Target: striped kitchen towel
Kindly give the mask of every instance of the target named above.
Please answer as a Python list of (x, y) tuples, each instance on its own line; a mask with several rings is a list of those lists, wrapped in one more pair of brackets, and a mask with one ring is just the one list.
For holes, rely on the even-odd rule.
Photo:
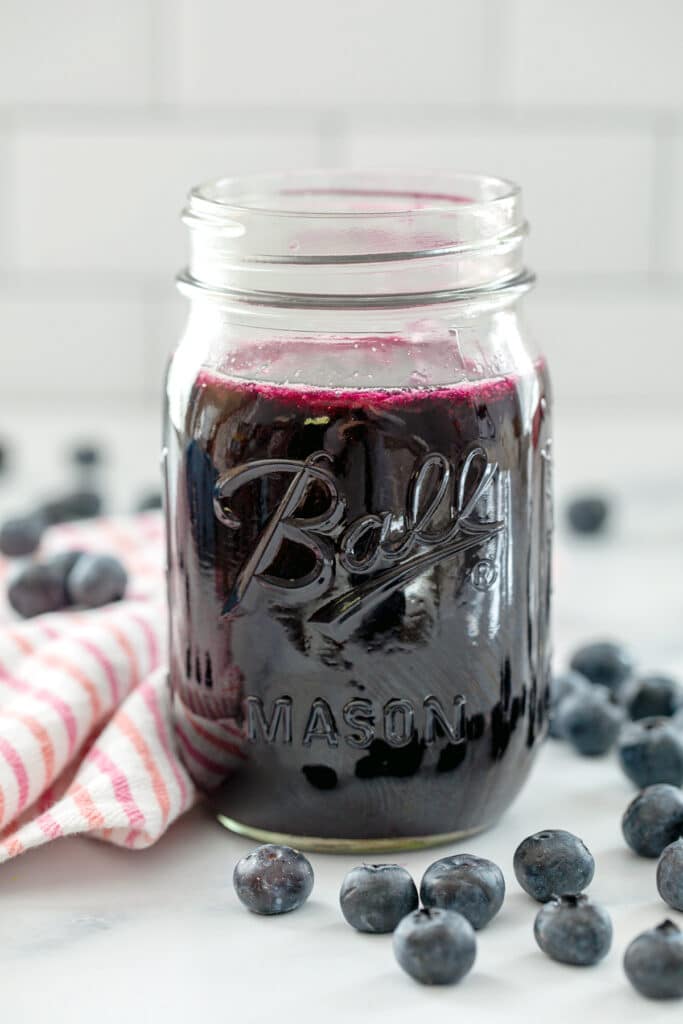
[(81, 833), (133, 849), (151, 846), (196, 799), (195, 789), (176, 751), (165, 665), (166, 620), (162, 566), (163, 526), (158, 512), (131, 517), (102, 519), (60, 525), (49, 530), (41, 547), (40, 556), (70, 549), (101, 551), (118, 555), (127, 567), (129, 582), (125, 600), (96, 610), (58, 612), (23, 621), (14, 616), (5, 603), (5, 577), (12, 563), (0, 559), (0, 832), (0, 862), (56, 838)]

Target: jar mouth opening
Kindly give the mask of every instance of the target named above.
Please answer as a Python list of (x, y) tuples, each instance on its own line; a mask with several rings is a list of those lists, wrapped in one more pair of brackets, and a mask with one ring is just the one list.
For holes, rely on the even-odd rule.
[(490, 175), (456, 172), (410, 172), (390, 169), (372, 172), (350, 170), (332, 171), (308, 171), (252, 175), (248, 177), (224, 177), (202, 183), (191, 190), (186, 218), (192, 212), (218, 216), (238, 212), (290, 218), (357, 219), (362, 222), (375, 219), (428, 218), (435, 214), (470, 210), (477, 207), (490, 209), (492, 204), (514, 201), (520, 196), (520, 188), (511, 181)]
[(412, 172), (381, 170), (319, 170), (216, 179), (192, 189), (183, 217), (190, 234), (190, 261), (182, 280), (190, 286), (229, 292), (238, 300), (285, 304), (292, 295), (299, 302), (367, 301), (371, 304), (395, 296), (429, 296), (425, 301), (441, 301), (447, 293), (504, 287), (525, 277), (522, 248), (527, 226), (523, 216), (520, 189), (507, 180), (486, 175), (454, 172)]

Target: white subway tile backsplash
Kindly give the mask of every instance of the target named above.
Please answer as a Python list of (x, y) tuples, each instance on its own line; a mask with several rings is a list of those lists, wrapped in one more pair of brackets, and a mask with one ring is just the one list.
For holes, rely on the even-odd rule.
[(146, 101), (149, 97), (149, 68), (152, 43), (150, 25), (149, 0), (118, 0), (106, 3), (92, 0), (3, 0), (0, 28), (0, 96), (3, 103), (94, 105), (100, 103), (127, 104)]
[(178, 217), (190, 186), (210, 177), (249, 171), (317, 165), (320, 148), (315, 134), (301, 129), (252, 132), (225, 127), (221, 130), (168, 129), (151, 121), (147, 129), (126, 131), (117, 127), (108, 133), (99, 129), (65, 130), (59, 134), (32, 129), (20, 133), (13, 146), (13, 172), (15, 191), (10, 229), (15, 242), (15, 268), (22, 270), (103, 270), (173, 275), (185, 261), (185, 237)]
[(135, 398), (144, 394), (144, 313), (142, 303), (133, 301), (114, 301), (90, 294), (85, 284), (81, 293), (72, 288), (66, 299), (26, 291), (0, 291), (0, 320), (2, 324), (0, 388), (0, 400), (28, 398), (56, 402), (64, 399), (88, 402), (108, 397)]
[[(669, 173), (671, 188), (671, 195), (667, 197), (669, 214), (664, 223), (663, 255), (668, 270), (683, 275), (683, 134), (673, 141), (671, 155), (672, 165)], [(680, 292), (683, 296), (683, 282)]]
[(325, 3), (318, 0), (290, 0), (286, 3), (257, 1), (237, 6), (218, 0), (180, 0), (178, 78), (172, 98), (186, 104), (215, 105), (299, 105), (309, 106), (411, 103), (473, 104), (487, 98), (486, 61), (489, 56), (482, 0), (422, 0), (418, 6), (393, 0), (347, 0), (341, 3)]
[(559, 406), (573, 402), (594, 403), (597, 409), (601, 403), (622, 399), (632, 402), (634, 416), (655, 420), (658, 410), (668, 406), (673, 413), (681, 411), (683, 368), (683, 304), (675, 293), (663, 294), (655, 290), (631, 292), (626, 288), (597, 291), (544, 289), (541, 281), (536, 292), (527, 299), (527, 321), (539, 347), (549, 360), (554, 392)]
[(681, 60), (681, 45), (683, 38), (683, 4), (678, 0), (599, 0), (575, 0), (559, 3), (546, 0), (510, 0), (509, 95), (519, 103), (550, 105), (574, 105), (680, 109), (683, 98), (683, 64)]
[(639, 273), (649, 269), (651, 196), (653, 177), (653, 142), (647, 135), (635, 133), (606, 134), (550, 131), (482, 122), (480, 126), (455, 121), (418, 130), (383, 127), (357, 121), (350, 131), (350, 158), (353, 166), (424, 167), (483, 172), (513, 179), (521, 185), (532, 231), (529, 243), (529, 262), (540, 272), (583, 274)]

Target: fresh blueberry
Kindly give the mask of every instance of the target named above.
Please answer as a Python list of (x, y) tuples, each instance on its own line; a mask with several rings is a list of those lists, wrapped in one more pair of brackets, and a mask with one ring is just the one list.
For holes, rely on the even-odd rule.
[(629, 980), (639, 993), (651, 999), (683, 998), (683, 935), (675, 924), (669, 920), (664, 920), (660, 925), (637, 936), (629, 945), (624, 956), (624, 969)]
[(71, 453), (71, 459), (79, 467), (91, 467), (100, 463), (103, 457), (101, 448), (94, 444), (85, 443), (75, 445)]
[(252, 912), (264, 915), (281, 914), (295, 910), (305, 902), (313, 889), (314, 877), (312, 866), (303, 854), (287, 846), (269, 844), (258, 847), (238, 862), (233, 872), (233, 883), (238, 899)]
[(380, 933), (392, 932), (406, 915), (417, 909), (419, 902), (416, 886), (408, 871), (396, 864), (361, 865), (352, 869), (344, 878), (339, 896), (342, 913), (349, 924), (361, 932)]
[(552, 896), (578, 895), (591, 883), (595, 868), (594, 859), (582, 841), (572, 833), (562, 830), (544, 830), (528, 837), (520, 844), (514, 854), (513, 867), (520, 886), (531, 896), (539, 902), (547, 902)]
[(679, 787), (683, 782), (683, 735), (669, 718), (647, 718), (639, 721), (626, 723), (621, 730), (618, 747), (620, 762), (625, 773), (640, 789), (658, 783), (668, 783)]
[(466, 854), (460, 854), (439, 859), (428, 867), (421, 882), (420, 897), (425, 907), (437, 907), (455, 911), (465, 917), (476, 931), (482, 928), (499, 912), (505, 896), (505, 881), (501, 870), (496, 864), (486, 859)]
[(550, 703), (549, 734), (555, 738), (562, 738), (557, 721), (557, 714), (560, 704), (568, 697), (583, 693), (591, 688), (590, 680), (571, 669), (552, 676), (550, 691)]
[(63, 578), (60, 572), (48, 563), (38, 563), (32, 562), (18, 568), (9, 583), (7, 594), (9, 605), (23, 617), (27, 618), (62, 609), (67, 605)]
[(39, 546), (46, 523), (40, 514), (31, 514), (26, 516), (9, 519), (0, 527), (0, 553), (8, 557), (22, 557), (33, 553)]
[(610, 917), (602, 906), (593, 902), (584, 894), (555, 897), (539, 910), (534, 923), (534, 934), (539, 948), (552, 959), (565, 963), (580, 966), (594, 965), (606, 956), (611, 946), (613, 930)]
[(41, 512), (46, 521), (52, 525), (75, 520), (93, 518), (101, 513), (103, 505), (101, 496), (98, 492), (88, 489), (74, 491), (59, 498), (44, 503), (41, 508)]
[(582, 691), (566, 698), (560, 704), (556, 713), (556, 728), (562, 738), (568, 741), (577, 752), (585, 756), (599, 756), (605, 754), (615, 744), (625, 717), (624, 710), (611, 699), (611, 693), (606, 687), (597, 684), (590, 687), (588, 692)]
[(602, 531), (607, 522), (609, 510), (608, 502), (602, 497), (596, 495), (578, 497), (570, 502), (567, 508), (567, 516), (570, 527), (577, 533), (592, 534)]
[(670, 717), (683, 707), (683, 687), (679, 681), (669, 676), (654, 674), (638, 677), (625, 684), (619, 695), (620, 700), (632, 721), (650, 717)]
[(439, 908), (426, 908), (410, 914), (401, 921), (394, 932), (393, 941), (394, 953), (399, 964), (409, 975), (422, 984), (433, 985), (451, 984), (462, 979), (472, 967), (476, 956), (476, 939), (474, 931), (468, 921), (456, 912)]
[(148, 493), (143, 495), (136, 504), (135, 511), (140, 513), (150, 511), (157, 510), (162, 508), (162, 494), (158, 491), (151, 491)]
[(98, 607), (121, 599), (124, 595), (127, 583), (127, 574), (121, 562), (113, 556), (93, 554), (83, 554), (76, 562), (67, 578), (67, 590), (70, 603), (88, 608)]
[(677, 787), (667, 784), (657, 784), (645, 788), (631, 801), (622, 818), (622, 831), (627, 843), (636, 854), (645, 857), (654, 858), (659, 857), (663, 850), (683, 834), (683, 791)]
[(675, 910), (683, 911), (683, 838), (679, 838), (664, 849), (659, 860), (657, 870), (657, 886), (659, 894), (665, 902)]
[(625, 679), (631, 674), (633, 667), (632, 659), (628, 653), (622, 646), (612, 642), (602, 641), (585, 645), (575, 651), (570, 663), (570, 667), (585, 676), (592, 682), (606, 686), (612, 690), (616, 690)]

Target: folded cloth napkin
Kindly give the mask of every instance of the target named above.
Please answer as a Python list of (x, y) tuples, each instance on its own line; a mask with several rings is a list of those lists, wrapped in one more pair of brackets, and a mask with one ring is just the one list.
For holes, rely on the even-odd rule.
[(5, 604), (5, 579), (13, 564), (0, 558), (0, 862), (56, 838), (81, 833), (133, 849), (151, 846), (177, 817), (193, 804), (197, 794), (176, 750), (165, 664), (166, 617), (163, 572), (163, 526), (158, 512), (131, 517), (108, 518), (56, 526), (47, 532), (40, 550), (40, 557), (75, 549), (117, 554), (129, 571), (126, 599), (99, 609), (58, 612), (20, 621)]

